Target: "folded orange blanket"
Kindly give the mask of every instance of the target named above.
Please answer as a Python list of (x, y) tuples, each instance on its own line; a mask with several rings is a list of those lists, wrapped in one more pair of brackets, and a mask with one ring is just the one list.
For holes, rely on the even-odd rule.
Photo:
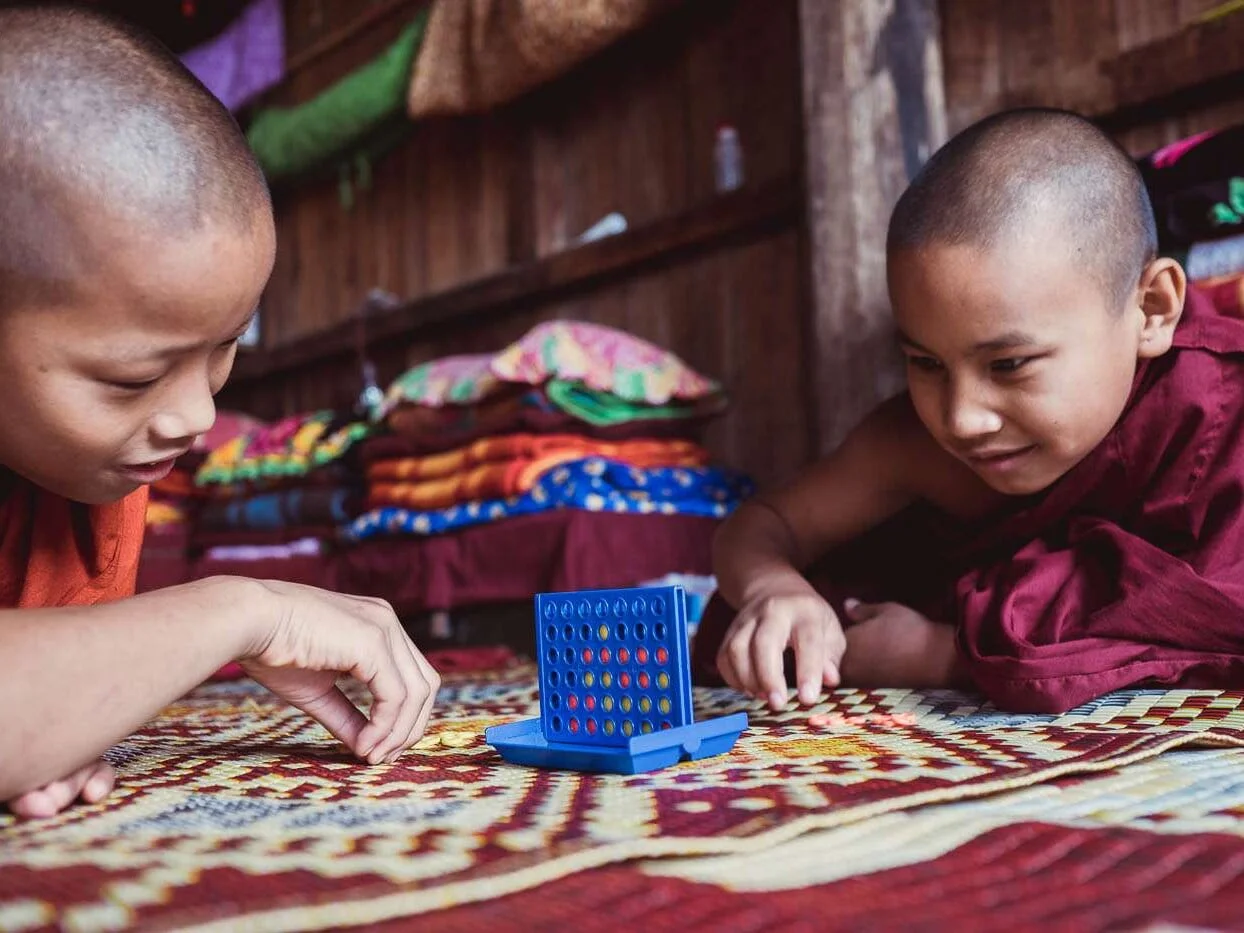
[[(521, 433), (481, 438), (470, 445), (440, 454), (375, 461), (366, 468), (369, 483), (399, 480), (414, 481), (448, 478), (484, 464), (537, 459), (554, 453), (573, 452), (577, 457), (600, 456), (640, 465), (670, 465), (669, 458), (708, 457), (703, 448), (691, 441), (671, 439), (645, 439), (611, 442), (597, 440), (574, 434), (542, 434)], [(650, 462), (640, 463), (634, 458), (644, 458)]]
[[(690, 442), (637, 441), (605, 444), (592, 444), (556, 449), (533, 456), (519, 456), (506, 460), (484, 463), (447, 476), (413, 481), (405, 478), (373, 480), (368, 489), (367, 507), (395, 506), (425, 510), (449, 507), (456, 504), (520, 495), (530, 490), (541, 476), (560, 464), (593, 456), (603, 456), (639, 468), (704, 466), (708, 461), (707, 452)], [(610, 448), (607, 451), (585, 448)]]

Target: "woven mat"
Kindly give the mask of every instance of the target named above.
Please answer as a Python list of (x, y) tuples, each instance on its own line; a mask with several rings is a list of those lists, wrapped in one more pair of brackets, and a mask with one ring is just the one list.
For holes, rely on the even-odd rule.
[[(307, 930), (373, 923), (510, 894), (604, 865), (657, 857), (760, 853), (808, 833), (929, 804), (972, 798), (1144, 760), (1183, 745), (1244, 746), (1244, 693), (1142, 691), (1116, 694), (1060, 717), (1003, 716), (967, 696), (947, 692), (839, 691), (817, 711), (833, 717), (829, 728), (808, 729), (805, 713), (757, 714), (731, 755), (632, 778), (535, 771), (505, 765), (481, 739), (489, 725), (535, 714), (534, 675), (528, 667), (450, 683), (443, 689), (432, 737), (395, 766), (363, 767), (343, 756), (320, 727), (245, 682), (203, 687), (109, 754), (122, 779), (111, 799), (36, 825), (0, 821), (0, 929), (104, 929)], [(697, 694), (700, 718), (742, 708), (726, 693)]]
[(574, 928), (581, 933), (625, 928), (684, 933), (745, 931), (876, 931), (1077, 931), (1184, 929), (1244, 930), (1244, 750), (1178, 751), (1102, 775), (1074, 776), (982, 799), (917, 808), (809, 834), (767, 850), (762, 857), (726, 856), (673, 859), (608, 867), (572, 875), (530, 891), (428, 915), (423, 920), (439, 933)]

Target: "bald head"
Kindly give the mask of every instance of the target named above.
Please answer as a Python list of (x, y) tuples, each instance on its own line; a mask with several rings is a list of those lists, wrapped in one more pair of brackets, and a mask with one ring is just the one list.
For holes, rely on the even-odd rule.
[(939, 244), (991, 249), (1017, 240), (1027, 231), (1057, 231), (1048, 248), (1066, 247), (1069, 259), (1094, 276), (1111, 302), (1119, 307), (1137, 284), (1143, 267), (1157, 254), (1154, 216), (1141, 175), (1131, 158), (1110, 137), (1084, 118), (1062, 110), (1024, 109), (993, 115), (967, 128), (934, 154), (898, 201), (891, 218), (887, 242), (888, 254)]
[(0, 8), (0, 310), (38, 301), (53, 303), (70, 298), (81, 278), (106, 259), (108, 244), (98, 236), (101, 229), (162, 238), (188, 236), (214, 223), (249, 231), (270, 208), (266, 184), (244, 138), (228, 111), (162, 45), (139, 31), (97, 13), (69, 7)]

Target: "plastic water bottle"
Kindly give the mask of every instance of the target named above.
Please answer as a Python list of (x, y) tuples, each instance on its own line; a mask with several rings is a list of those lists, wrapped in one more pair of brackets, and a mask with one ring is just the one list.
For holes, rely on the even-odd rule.
[(718, 193), (725, 193), (742, 187), (744, 180), (743, 154), (737, 131), (732, 125), (722, 125), (717, 128), (714, 150), (715, 188)]

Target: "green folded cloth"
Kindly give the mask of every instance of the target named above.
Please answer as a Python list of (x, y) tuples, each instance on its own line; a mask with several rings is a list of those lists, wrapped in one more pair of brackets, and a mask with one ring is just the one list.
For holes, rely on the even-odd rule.
[(403, 114), (412, 66), (422, 42), (429, 10), (425, 7), (392, 45), (377, 57), (307, 102), (291, 108), (267, 108), (257, 114), (247, 133), (247, 138), (266, 175), (272, 180), (303, 173), (334, 159), (339, 159), (366, 142), (371, 135), (396, 115)]
[(717, 413), (726, 405), (724, 397), (700, 400), (693, 404), (671, 404), (656, 406), (628, 401), (612, 393), (591, 388), (579, 382), (552, 379), (544, 386), (548, 398), (557, 408), (589, 424), (604, 427), (642, 420), (665, 420), (695, 418)]

